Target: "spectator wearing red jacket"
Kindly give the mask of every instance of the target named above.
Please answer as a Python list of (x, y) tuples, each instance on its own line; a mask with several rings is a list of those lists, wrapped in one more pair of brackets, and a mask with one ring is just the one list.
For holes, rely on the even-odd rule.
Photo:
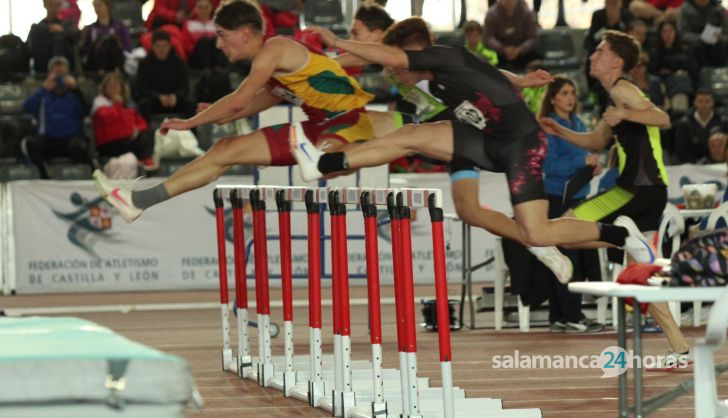
[[(189, 18), (195, 16), (195, 10), (196, 0), (155, 0), (154, 6), (146, 20), (145, 25), (148, 31), (152, 31), (166, 24), (172, 24), (181, 28), (185, 21)], [(213, 11), (217, 8), (221, 0), (212, 0)]]
[(91, 113), (92, 117), (94, 134), (97, 151), (100, 157), (116, 157), (129, 152), (133, 153), (147, 168), (153, 168), (154, 164), (151, 157), (154, 150), (154, 137), (146, 133), (148, 125), (131, 103), (129, 89), (119, 72), (110, 72), (105, 75), (99, 87), (99, 94), (94, 100)]
[(182, 29), (182, 41), (188, 60), (190, 67), (196, 69), (201, 69), (217, 67), (225, 67), (228, 61), (222, 52), (215, 47), (217, 37), (214, 23), (212, 19), (213, 11), (213, 4), (211, 0), (196, 0), (195, 9), (192, 17), (185, 22)]

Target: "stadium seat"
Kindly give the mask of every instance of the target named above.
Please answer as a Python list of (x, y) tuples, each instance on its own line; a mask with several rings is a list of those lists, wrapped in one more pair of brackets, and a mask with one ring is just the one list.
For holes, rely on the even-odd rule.
[(349, 31), (343, 15), (341, 2), (338, 0), (309, 0), (305, 2), (304, 11), (304, 16), (306, 25), (317, 25), (325, 27), (329, 29), (338, 35), (346, 35)]
[(700, 74), (700, 83), (701, 87), (711, 89), (714, 93), (717, 104), (721, 106), (728, 106), (728, 68), (722, 67), (702, 67)]
[(14, 83), (2, 83), (0, 86), (0, 113), (5, 114), (14, 113), (18, 113), (22, 111), (22, 105), (25, 99), (26, 95), (22, 85)]
[(541, 31), (539, 37), (539, 45), (538, 50), (543, 54), (543, 68), (550, 71), (561, 71), (569, 69), (578, 69), (580, 64), (574, 41), (569, 28), (555, 28)]
[(92, 177), (92, 172), (91, 168), (88, 164), (72, 163), (61, 163), (51, 162), (46, 164), (49, 177), (54, 180), (90, 180)]
[(130, 35), (137, 40), (138, 38), (144, 30), (144, 24), (142, 16), (141, 3), (137, 0), (115, 0), (111, 2), (112, 10), (112, 15), (117, 19), (124, 23), (129, 29)]
[(0, 182), (4, 182), (20, 180), (28, 180), (39, 179), (40, 175), (38, 169), (33, 165), (29, 165), (13, 163), (9, 164), (3, 162), (0, 166)]

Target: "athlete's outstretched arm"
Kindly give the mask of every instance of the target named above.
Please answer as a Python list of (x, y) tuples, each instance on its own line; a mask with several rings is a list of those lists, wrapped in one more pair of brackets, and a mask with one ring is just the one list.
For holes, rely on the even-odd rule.
[(614, 126), (623, 120), (634, 122), (650, 126), (655, 126), (661, 128), (670, 128), (670, 120), (668, 115), (649, 100), (643, 96), (640, 90), (634, 84), (624, 81), (618, 83), (609, 92), (616, 106), (611, 106), (607, 108), (603, 115), (604, 120), (611, 126)]
[(188, 119), (171, 119), (164, 122), (161, 126), (163, 132), (170, 129), (180, 130), (189, 129), (209, 123), (215, 123), (232, 117), (245, 109), (251, 102), (259, 91), (264, 87), (279, 65), (284, 49), (279, 41), (272, 41), (265, 44), (260, 52), (253, 62), (251, 72), (236, 90), (220, 99), (201, 112)]
[(553, 82), (554, 80), (550, 73), (544, 70), (537, 70), (526, 74), (522, 76), (513, 73), (502, 69), (500, 71), (506, 76), (513, 85), (520, 88), (535, 87), (539, 87)]
[(567, 128), (550, 118), (541, 118), (539, 122), (544, 131), (548, 134), (558, 136), (580, 147), (594, 152), (598, 152), (604, 150), (610, 142), (613, 134), (609, 125), (603, 119), (598, 123), (594, 130), (586, 132), (576, 132)]
[(338, 38), (334, 33), (327, 29), (317, 26), (310, 26), (306, 28), (319, 34), (326, 45), (338, 48), (355, 55), (366, 61), (394, 68), (408, 68), (409, 64), (407, 56), (404, 51), (398, 48), (378, 43), (352, 41)]
[(344, 53), (334, 58), (334, 60), (340, 64), (343, 68), (364, 66), (372, 64), (372, 62), (365, 60), (360, 57), (350, 53)]
[(271, 93), (267, 87), (265, 87), (259, 91), (253, 99), (244, 109), (230, 117), (219, 120), (215, 123), (224, 124), (259, 113), (281, 102), (281, 98)]

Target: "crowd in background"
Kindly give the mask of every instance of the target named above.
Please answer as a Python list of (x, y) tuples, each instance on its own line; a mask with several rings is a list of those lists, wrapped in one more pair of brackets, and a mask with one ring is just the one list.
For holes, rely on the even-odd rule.
[[(0, 48), (26, 52), (1, 55), (0, 69), (12, 72), (27, 71), (38, 81), (36, 90), (29, 93), (22, 109), (35, 117), (35, 133), (24, 139), (18, 150), (26, 160), (38, 165), (42, 176), (47, 177), (42, 162), (58, 156), (92, 164), (130, 151), (148, 170), (153, 170), (154, 129), (160, 118), (170, 114), (189, 116), (195, 111), (196, 102), (210, 102), (231, 91), (230, 71), (246, 75), (245, 65), (232, 66), (215, 46), (215, 29), (212, 19), (220, 0), (157, 0), (142, 28), (130, 28), (114, 16), (111, 0), (93, 0), (97, 21), (78, 30), (80, 12), (75, 1), (43, 0), (47, 16), (32, 26), (25, 43), (9, 34), (1, 38)], [(588, 76), (588, 57), (595, 49), (605, 29), (616, 29), (631, 34), (642, 44), (643, 52), (636, 67), (630, 73), (633, 80), (652, 101), (670, 114), (673, 127), (661, 133), (666, 163), (711, 163), (723, 161), (728, 129), (724, 102), (701, 81), (701, 68), (726, 66), (728, 54), (728, 16), (717, 0), (632, 0), (625, 4), (620, 0), (605, 0), (604, 7), (594, 12), (591, 23), (583, 38), (584, 56), (580, 66), (587, 81), (583, 87), (572, 80), (576, 87), (586, 88), (589, 92), (577, 92), (585, 124), (598, 117), (606, 99), (603, 87)], [(469, 21), (456, 31), (466, 47), (498, 67), (516, 72), (540, 68), (545, 47), (539, 44), (540, 29), (536, 14), (524, 0), (497, 0), (492, 3), (483, 22)], [(283, 11), (270, 6), (276, 2), (262, 1), (260, 6), (265, 18), (267, 35), (284, 34), (315, 44), (301, 29), (300, 15), (304, 4), (303, 0), (287, 2), (293, 6)], [(441, 169), (414, 159), (396, 166), (398, 171), (436, 171)], [(537, 114), (545, 88), (523, 91), (524, 99)], [(93, 81), (91, 89), (84, 89), (77, 80), (79, 75)]]

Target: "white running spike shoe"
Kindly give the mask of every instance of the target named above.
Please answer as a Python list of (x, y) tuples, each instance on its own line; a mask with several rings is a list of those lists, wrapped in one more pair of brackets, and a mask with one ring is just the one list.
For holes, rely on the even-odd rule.
[(570, 259), (559, 251), (556, 247), (551, 246), (549, 247), (542, 247), (536, 256), (538, 260), (548, 267), (547, 268), (553, 272), (559, 282), (566, 285), (571, 279), (573, 274), (573, 265)]
[(646, 263), (651, 264), (655, 262), (656, 258), (656, 251), (639, 229), (632, 219), (626, 216), (620, 216), (614, 221), (614, 225), (620, 226), (626, 228), (628, 232), (623, 248), (637, 263)]
[(97, 169), (93, 174), (94, 184), (98, 192), (108, 203), (112, 205), (127, 223), (132, 223), (135, 219), (139, 217), (143, 210), (134, 206), (131, 196), (132, 192), (131, 187), (127, 184), (114, 184), (102, 171)]
[(290, 129), (289, 142), (292, 153), (301, 171), (301, 176), (304, 181), (308, 182), (320, 179), (323, 175), (318, 169), (318, 163), (321, 157), (324, 153), (316, 148), (312, 142), (307, 138), (299, 122), (291, 125)]

